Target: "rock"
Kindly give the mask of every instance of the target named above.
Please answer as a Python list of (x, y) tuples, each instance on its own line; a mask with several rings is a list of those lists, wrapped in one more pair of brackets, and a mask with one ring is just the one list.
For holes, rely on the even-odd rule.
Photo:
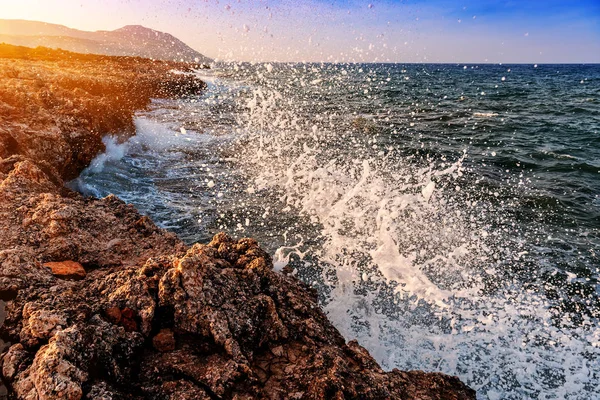
[(127, 332), (134, 332), (138, 330), (138, 325), (135, 318), (135, 312), (131, 309), (126, 307), (122, 311), (121, 309), (121, 313), (122, 319), (121, 317), (120, 325), (124, 327)]
[(8, 380), (12, 380), (16, 375), (24, 370), (26, 366), (30, 364), (32, 360), (31, 358), (31, 354), (25, 350), (22, 344), (18, 343), (10, 347), (8, 351), (4, 356), (2, 362), (3, 362), (2, 369), (3, 377)]
[(64, 313), (58, 310), (49, 309), (39, 305), (39, 303), (26, 303), (22, 312), (23, 321), (20, 336), (20, 342), (30, 347), (36, 346), (46, 341), (67, 326), (67, 319)]
[[(47, 344), (32, 353), (15, 357), (22, 360), (35, 354), (28, 366), (20, 365), (20, 372), (5, 377), (12, 386), (18, 398), (61, 399), (79, 399), (84, 395), (85, 385), (90, 379), (92, 370), (101, 370), (106, 377), (120, 386), (132, 378), (131, 351), (138, 350), (144, 341), (139, 333), (126, 333), (122, 329), (109, 324), (95, 316), (89, 319), (84, 326), (76, 324), (56, 333)], [(18, 354), (21, 350), (17, 348), (13, 353)], [(5, 360), (3, 368), (7, 369)], [(9, 366), (10, 372), (15, 368)]]
[(75, 178), (91, 161), (97, 153), (105, 149), (101, 139), (105, 135), (121, 132), (134, 134), (133, 115), (135, 111), (145, 108), (152, 98), (175, 97), (198, 94), (206, 87), (205, 83), (198, 79), (192, 74), (171, 74), (172, 69), (190, 71), (189, 64), (158, 61), (129, 57), (110, 57), (94, 55), (85, 55), (41, 48), (33, 49), (0, 44), (0, 114), (2, 121), (0, 132), (0, 158), (7, 158), (14, 154), (20, 154), (40, 164), (45, 164), (55, 170), (61, 178), (67, 180)]
[(117, 307), (109, 307), (104, 313), (109, 322), (110, 322), (116, 325), (120, 323), (121, 321), (121, 312), (119, 308)]
[(169, 352), (175, 350), (175, 338), (173, 332), (169, 329), (162, 329), (153, 339), (153, 344), (154, 348), (160, 352)]
[[(28, 161), (14, 163), (5, 180), (0, 183), (0, 242), (3, 250), (24, 246), (34, 252), (36, 259), (44, 263), (59, 260), (75, 260), (90, 269), (130, 264), (134, 264), (139, 260), (175, 251), (182, 251), (185, 247), (174, 234), (156, 228), (150, 221), (146, 221), (143, 230), (138, 229), (138, 221), (143, 218), (136, 210), (113, 196), (102, 199), (86, 199), (74, 193), (68, 193), (68, 197), (62, 195), (59, 188), (34, 164)], [(116, 252), (115, 236), (121, 239)]]
[(194, 244), (185, 254), (167, 255), (149, 259), (142, 265), (94, 270), (82, 281), (49, 280), (43, 275), (19, 286), (17, 297), (11, 301), (12, 311), (0, 333), (14, 332), (21, 326), (21, 333), (3, 363), (3, 374), (19, 398), (77, 398), (95, 395), (111, 398), (281, 398), (291, 394), (318, 399), (335, 398), (394, 399), (474, 399), (474, 392), (457, 379), (440, 374), (419, 372), (383, 371), (365, 349), (355, 342), (347, 343), (318, 307), (314, 294), (295, 278), (274, 272), (270, 257), (251, 239), (234, 240), (220, 233), (209, 245)]
[(51, 268), (52, 274), (62, 279), (83, 279), (86, 275), (86, 271), (80, 263), (72, 261), (63, 261), (61, 262), (49, 262), (44, 264), (43, 263), (44, 267)]

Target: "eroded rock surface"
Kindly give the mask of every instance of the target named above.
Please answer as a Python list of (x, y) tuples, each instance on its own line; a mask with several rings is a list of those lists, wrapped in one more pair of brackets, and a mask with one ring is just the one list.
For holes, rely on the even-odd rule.
[(112, 57), (77, 53), (39, 48), (34, 49), (0, 44), (0, 157), (6, 158), (17, 153), (34, 160), (43, 169), (51, 170), (66, 179), (74, 179), (87, 166), (98, 152), (105, 149), (101, 139), (105, 134), (125, 135), (134, 133), (133, 113), (147, 106), (152, 98), (163, 97), (175, 97), (197, 94), (205, 88), (205, 83), (189, 74), (172, 73), (172, 70), (189, 71), (193, 65), (144, 59), (133, 57)]
[(153, 257), (135, 265), (92, 270), (83, 281), (64, 281), (43, 268), (36, 268), (34, 259), (14, 259), (2, 252), (2, 264), (31, 271), (29, 282), (16, 282), (17, 298), (9, 303), (7, 321), (2, 329), (16, 342), (4, 357), (1, 371), (19, 398), (127, 398), (180, 399), (281, 398), (462, 399), (473, 398), (473, 392), (456, 378), (419, 372), (383, 371), (363, 347), (354, 342), (346, 343), (320, 310), (314, 294), (293, 277), (273, 272), (270, 258), (253, 239), (234, 240), (220, 233), (208, 245), (196, 244), (183, 254)]

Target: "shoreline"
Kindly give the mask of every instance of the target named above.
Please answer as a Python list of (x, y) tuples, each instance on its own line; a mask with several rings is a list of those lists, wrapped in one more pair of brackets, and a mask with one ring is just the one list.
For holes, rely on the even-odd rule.
[(0, 215), (3, 221), (0, 231), (0, 298), (5, 301), (6, 318), (0, 326), (0, 336), (11, 345), (1, 356), (2, 376), (15, 398), (235, 398), (387, 398), (474, 399), (476, 394), (457, 378), (437, 373), (384, 371), (357, 341), (346, 342), (317, 305), (315, 293), (293, 277), (273, 271), (272, 259), (253, 239), (236, 240), (218, 233), (208, 245), (185, 246), (173, 233), (167, 232), (114, 196), (98, 199), (86, 198), (64, 187), (64, 182), (77, 176), (103, 148), (102, 136), (117, 132), (133, 136), (133, 114), (156, 97), (174, 97), (198, 94), (206, 85), (194, 77), (169, 72), (186, 65), (133, 58), (79, 55), (61, 51), (18, 48), (0, 44), (0, 77), (9, 83), (0, 92)]

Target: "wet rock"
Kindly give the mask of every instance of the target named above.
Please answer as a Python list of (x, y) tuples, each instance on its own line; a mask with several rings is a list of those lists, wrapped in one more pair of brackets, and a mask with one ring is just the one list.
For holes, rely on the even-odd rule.
[(53, 275), (58, 277), (62, 279), (71, 279), (76, 280), (85, 278), (86, 272), (82, 265), (80, 263), (72, 261), (63, 261), (61, 262), (50, 262), (43, 264), (45, 268), (46, 267), (51, 269)]

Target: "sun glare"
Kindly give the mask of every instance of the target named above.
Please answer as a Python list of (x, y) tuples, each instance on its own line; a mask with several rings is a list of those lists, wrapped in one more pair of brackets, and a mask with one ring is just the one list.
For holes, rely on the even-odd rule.
[[(55, 0), (51, 1), (39, 0), (23, 0), (19, 1), (5, 0), (1, 6), (0, 11), (0, 19), (32, 20), (65, 25), (71, 28), (87, 30), (96, 30), (105, 28), (107, 23), (106, 16), (95, 2), (83, 2), (75, 0)], [(4, 23), (0, 21), (0, 27)]]

